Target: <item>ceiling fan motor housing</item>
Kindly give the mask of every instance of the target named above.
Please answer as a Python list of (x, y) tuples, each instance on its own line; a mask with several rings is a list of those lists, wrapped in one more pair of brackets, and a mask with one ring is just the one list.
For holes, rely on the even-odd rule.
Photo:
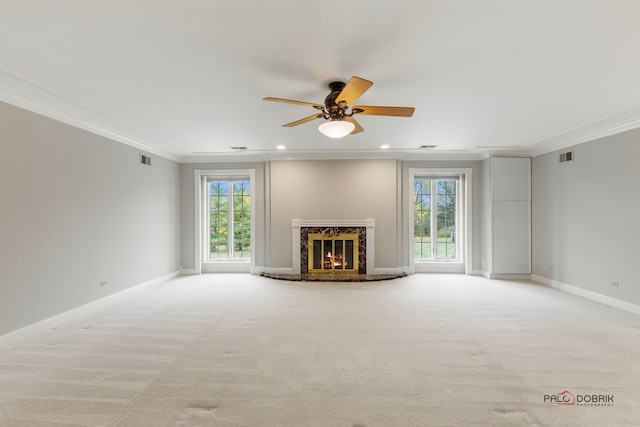
[(328, 86), (331, 91), (325, 100), (325, 106), (326, 110), (329, 115), (329, 120), (343, 120), (347, 106), (341, 106), (337, 104), (336, 100), (339, 95), (345, 87), (345, 82), (331, 82)]

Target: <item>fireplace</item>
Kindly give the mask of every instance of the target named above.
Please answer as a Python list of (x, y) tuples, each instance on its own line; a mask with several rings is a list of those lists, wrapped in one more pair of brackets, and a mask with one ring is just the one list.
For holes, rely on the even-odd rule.
[(359, 236), (355, 233), (309, 233), (307, 241), (308, 261), (308, 273), (358, 273), (359, 257)]
[(366, 274), (366, 231), (364, 227), (302, 227), (300, 235), (300, 245), (301, 273), (343, 273)]
[(293, 273), (298, 274), (370, 274), (373, 269), (373, 240), (374, 220), (369, 219), (365, 220), (292, 220), (293, 234)]

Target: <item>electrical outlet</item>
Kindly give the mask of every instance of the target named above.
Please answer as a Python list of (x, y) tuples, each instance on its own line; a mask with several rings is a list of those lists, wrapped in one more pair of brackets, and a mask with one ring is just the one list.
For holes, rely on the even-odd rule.
[(611, 285), (617, 287), (618, 289), (619, 285), (619, 282), (617, 281), (611, 281), (610, 283)]
[(101, 280), (100, 283), (100, 287), (103, 287), (107, 285), (108, 283), (108, 281), (106, 280)]

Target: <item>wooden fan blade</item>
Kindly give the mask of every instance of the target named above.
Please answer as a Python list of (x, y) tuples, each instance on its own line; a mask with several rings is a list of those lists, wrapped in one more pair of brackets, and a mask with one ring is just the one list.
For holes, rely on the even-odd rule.
[(353, 112), (357, 114), (368, 115), (391, 116), (406, 117), (411, 117), (416, 109), (412, 107), (399, 107), (377, 106), (354, 106), (352, 109)]
[(292, 127), (309, 122), (318, 118), (324, 118), (323, 114), (315, 114), (310, 116), (290, 123), (283, 125), (283, 127)]
[(353, 76), (346, 85), (337, 97), (335, 102), (345, 101), (348, 106), (352, 105), (357, 99), (373, 85), (373, 82), (354, 76)]
[(354, 124), (355, 126), (354, 130), (350, 133), (352, 134), (356, 134), (364, 131), (364, 130), (360, 124), (351, 116), (347, 116), (346, 118), (345, 116), (345, 120), (350, 122)]
[(312, 103), (300, 101), (284, 99), (280, 98), (268, 97), (266, 97), (262, 100), (276, 102), (287, 103), (304, 106), (308, 106), (321, 110), (323, 110), (324, 106), (319, 104)]

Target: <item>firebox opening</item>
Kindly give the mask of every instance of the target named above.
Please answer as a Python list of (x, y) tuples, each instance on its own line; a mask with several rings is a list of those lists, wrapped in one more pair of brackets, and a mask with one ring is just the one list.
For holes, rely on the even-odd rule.
[(359, 251), (358, 244), (359, 234), (345, 233), (339, 233), (337, 234), (327, 233), (321, 234), (308, 234), (308, 248), (309, 252), (308, 261), (308, 269), (309, 273), (359, 273), (358, 257)]

